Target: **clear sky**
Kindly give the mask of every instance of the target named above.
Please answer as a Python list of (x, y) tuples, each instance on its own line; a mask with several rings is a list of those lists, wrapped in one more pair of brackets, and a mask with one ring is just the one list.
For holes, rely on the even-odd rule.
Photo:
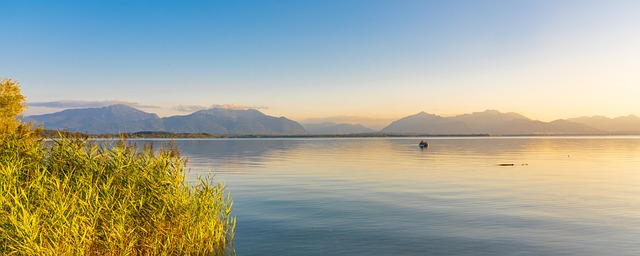
[(100, 106), (114, 102), (123, 102), (160, 115), (187, 114), (196, 109), (219, 105), (258, 108), (267, 114), (300, 120), (332, 117), (357, 120), (391, 120), (423, 111), (445, 116), (494, 109), (504, 112), (515, 112), (543, 121), (588, 115), (620, 116), (640, 113), (640, 1), (537, 0), (505, 1), (350, 0), (230, 1), (56, 1), (0, 0), (0, 76), (18, 79), (30, 106), (28, 114), (45, 113), (72, 107)]

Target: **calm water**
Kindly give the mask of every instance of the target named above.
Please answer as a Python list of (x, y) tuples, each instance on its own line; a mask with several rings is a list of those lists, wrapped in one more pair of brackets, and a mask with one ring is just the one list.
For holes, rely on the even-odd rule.
[[(213, 173), (225, 182), (234, 200), (234, 211), (237, 218), (236, 249), (239, 255), (640, 255), (640, 137), (550, 137), (529, 138), (433, 138), (429, 150), (422, 150), (416, 145), (421, 138), (312, 139), (262, 139), (178, 140), (174, 142), (189, 159), (190, 180), (200, 174)], [(153, 141), (158, 144), (168, 141)]]

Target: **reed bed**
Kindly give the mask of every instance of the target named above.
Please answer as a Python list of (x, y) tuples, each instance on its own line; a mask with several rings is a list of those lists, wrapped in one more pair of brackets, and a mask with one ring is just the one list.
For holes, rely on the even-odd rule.
[(232, 201), (221, 183), (214, 183), (210, 177), (200, 178), (194, 183), (185, 182), (185, 160), (173, 146), (154, 151), (151, 147), (141, 148), (123, 141), (107, 146), (103, 144), (93, 143), (81, 138), (61, 138), (49, 143), (30, 135), (16, 133), (3, 136), (0, 140), (0, 254), (17, 255), (235, 255), (234, 244), (235, 219), (231, 214)]

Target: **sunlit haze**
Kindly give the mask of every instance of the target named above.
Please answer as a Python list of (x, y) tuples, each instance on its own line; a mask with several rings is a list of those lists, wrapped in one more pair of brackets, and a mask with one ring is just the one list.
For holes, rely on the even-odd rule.
[(30, 106), (26, 115), (55, 112), (68, 108), (100, 106), (120, 102), (162, 116), (190, 113), (199, 109), (214, 107), (255, 108), (267, 114), (299, 120), (335, 120), (379, 126), (386, 122), (422, 111), (445, 116), (495, 109), (504, 112), (514, 112), (543, 121), (582, 116), (601, 115), (614, 117), (640, 113), (640, 1), (400, 1), (21, 1), (5, 0), (0, 3), (0, 29), (5, 37), (0, 42), (0, 76), (18, 80)]

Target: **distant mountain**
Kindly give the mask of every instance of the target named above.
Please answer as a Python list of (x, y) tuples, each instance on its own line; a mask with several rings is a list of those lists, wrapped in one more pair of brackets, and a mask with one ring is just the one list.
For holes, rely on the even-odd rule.
[(507, 113), (502, 113), (496, 110), (487, 110), (483, 112), (475, 112), (470, 114), (466, 114), (455, 116), (448, 119), (460, 122), (464, 122), (470, 129), (478, 132), (482, 131), (493, 130), (497, 127), (503, 126), (515, 120), (531, 120), (519, 114), (511, 112)]
[(628, 116), (623, 116), (615, 118), (610, 118), (602, 116), (598, 116), (571, 118), (566, 120), (573, 122), (584, 124), (598, 129), (612, 133), (627, 133), (640, 134), (640, 117), (633, 115)]
[(318, 123), (302, 124), (305, 129), (311, 134), (350, 134), (373, 133), (377, 131), (366, 127), (360, 124), (348, 124), (344, 123), (338, 124), (330, 122), (325, 122), (323, 123)]
[(282, 135), (307, 134), (306, 130), (298, 123), (283, 117), (278, 118), (266, 115), (256, 110), (236, 110), (216, 108), (198, 111), (186, 116), (176, 116), (160, 118), (155, 114), (147, 113), (125, 105), (114, 105), (100, 108), (71, 109), (51, 114), (28, 116), (22, 120), (27, 121), (32, 121), (43, 125), (45, 129), (62, 130), (92, 134), (113, 134), (126, 132), (131, 133), (143, 131), (163, 131), (179, 133), (208, 133), (212, 135), (250, 135), (269, 134)]
[(423, 112), (397, 120), (382, 130), (383, 133), (398, 134), (479, 134), (504, 135), (535, 134), (602, 134), (602, 131), (583, 124), (562, 120), (558, 120), (551, 122), (544, 122), (530, 119), (515, 113), (504, 113), (494, 110), (488, 110), (483, 112), (478, 112), (450, 117), (443, 117)]
[[(98, 108), (70, 109), (50, 114), (29, 116), (22, 119), (26, 121), (32, 121), (43, 125), (45, 129), (60, 130), (90, 134), (103, 134), (132, 133), (144, 131), (183, 133), (205, 133), (213, 135), (302, 135), (310, 133), (315, 134), (345, 134), (372, 133), (376, 131), (360, 125), (328, 123), (305, 124), (304, 127), (299, 123), (284, 117), (275, 117), (266, 115), (255, 109), (240, 110), (217, 108), (201, 110), (188, 115), (160, 118), (155, 114), (149, 113), (121, 104)], [(633, 115), (615, 118), (598, 116), (563, 119), (547, 122), (533, 120), (516, 113), (504, 113), (494, 110), (487, 110), (482, 112), (478, 112), (450, 117), (444, 117), (423, 112), (396, 120), (380, 131), (389, 134), (420, 134), (449, 135), (486, 134), (495, 135), (554, 134), (640, 134), (640, 118)]]
[(38, 124), (43, 124), (44, 129), (65, 130), (90, 134), (111, 134), (125, 132), (148, 131), (156, 131), (164, 129), (162, 121), (156, 114), (147, 113), (125, 105), (120, 104), (97, 108), (71, 109), (49, 114), (29, 116), (22, 119), (26, 121), (33, 121)]
[(254, 109), (242, 110), (237, 110), (217, 108), (201, 110), (185, 116), (175, 116), (163, 118), (164, 124), (166, 131), (181, 133), (190, 133), (199, 132), (217, 135), (238, 135), (261, 134), (290, 135), (297, 134), (307, 134), (307, 131), (298, 123), (284, 117), (278, 118), (266, 115)]
[(467, 124), (461, 121), (457, 121), (436, 115), (423, 112), (414, 115), (408, 116), (393, 122), (389, 125), (380, 131), (384, 133), (397, 134), (461, 134), (468, 133), (470, 129)]

